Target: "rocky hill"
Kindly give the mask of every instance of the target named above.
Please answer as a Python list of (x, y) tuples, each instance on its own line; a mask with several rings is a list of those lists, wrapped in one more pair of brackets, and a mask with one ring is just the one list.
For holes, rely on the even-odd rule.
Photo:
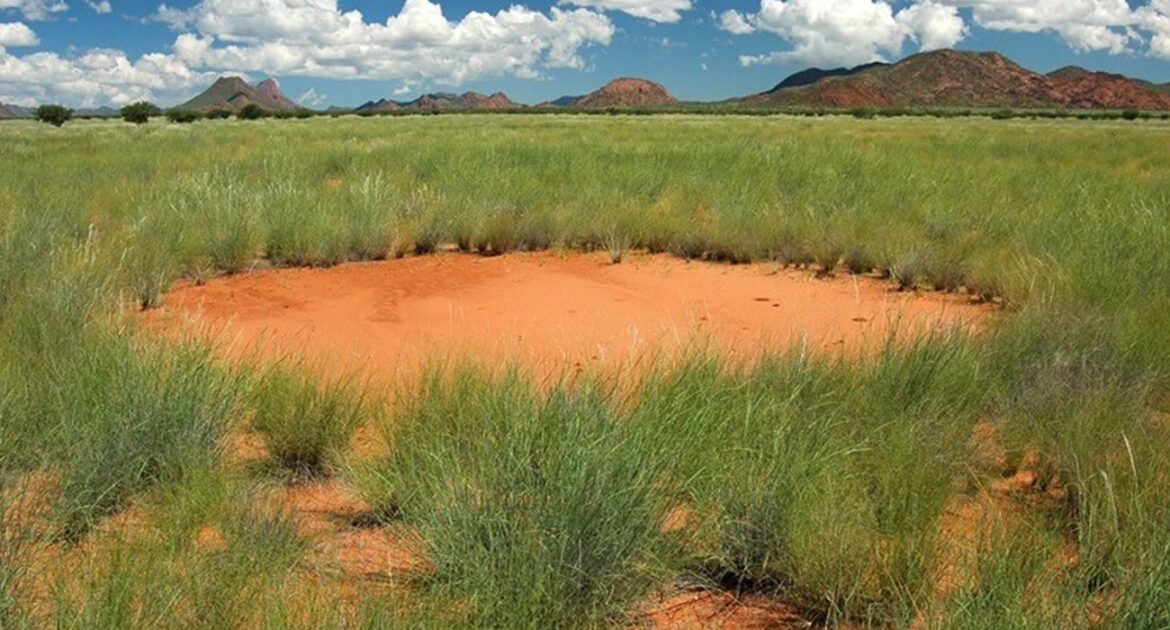
[(1097, 75), (1102, 79), (1109, 77), (1121, 77), (1144, 89), (1165, 93), (1170, 93), (1170, 83), (1157, 84), (1146, 80), (1092, 71), (1078, 66), (1066, 66), (1045, 75), (1055, 80), (1074, 82), (1078, 82)]
[(255, 89), (259, 95), (270, 103), (275, 105), (277, 110), (292, 110), (299, 109), (299, 105), (286, 96), (281, 90), (278, 83), (275, 79), (269, 78), (256, 85)]
[(370, 111), (374, 112), (379, 111), (391, 111), (401, 109), (401, 106), (396, 102), (384, 98), (377, 101), (369, 101), (354, 109), (357, 111)]
[(569, 106), (587, 108), (645, 106), (656, 106), (676, 104), (679, 102), (666, 88), (659, 84), (648, 80), (636, 78), (617, 78), (600, 89), (587, 95), (574, 99)]
[(355, 111), (390, 111), (402, 109), (449, 110), (474, 109), (509, 109), (522, 107), (502, 92), (497, 92), (489, 96), (476, 92), (470, 91), (462, 94), (444, 93), (425, 94), (411, 101), (401, 102), (384, 99), (368, 102), (358, 107)]
[(911, 56), (893, 65), (870, 65), (822, 77), (809, 84), (784, 87), (784, 82), (772, 90), (742, 99), (748, 103), (837, 107), (931, 107), (1139, 109), (1170, 109), (1170, 100), (1166, 94), (1124, 76), (1092, 72), (1069, 66), (1046, 76), (1026, 69), (997, 53), (981, 53), (940, 50)]
[(1065, 66), (1054, 71), (1047, 73), (1047, 77), (1055, 80), (1068, 81), (1075, 81), (1080, 80), (1092, 74), (1094, 72), (1079, 66), (1072, 65)]
[(12, 104), (0, 103), (0, 118), (30, 118), (34, 116), (35, 108), (29, 107), (24, 107)]
[(268, 79), (254, 86), (250, 85), (239, 76), (217, 78), (215, 83), (201, 94), (178, 106), (177, 109), (200, 111), (207, 111), (219, 109), (238, 111), (251, 103), (270, 111), (288, 111), (298, 109), (297, 105), (282, 92), (274, 79)]
[(1160, 90), (1153, 84), (1146, 82), (1140, 82), (1122, 75), (1097, 72), (1093, 72), (1074, 80), (1057, 80), (1058, 87), (1067, 100), (1066, 106), (1084, 109), (1128, 109), (1151, 110), (1170, 110), (1170, 94)]
[(792, 74), (766, 93), (773, 93), (786, 88), (800, 87), (813, 84), (825, 78), (837, 76), (849, 76), (875, 68), (890, 65), (882, 62), (873, 63), (849, 68), (838, 68), (827, 70), (816, 68), (811, 68)]

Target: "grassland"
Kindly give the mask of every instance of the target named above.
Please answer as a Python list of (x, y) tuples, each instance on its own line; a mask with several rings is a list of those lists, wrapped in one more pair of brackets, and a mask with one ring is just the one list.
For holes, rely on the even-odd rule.
[[(1027, 121), (684, 116), (607, 117), (442, 116), (132, 125), (96, 120), (55, 129), (18, 121), (0, 129), (0, 627), (590, 627), (627, 624), (647, 597), (681, 583), (775, 596), (817, 622), (948, 628), (1170, 628), (1170, 380), (1170, 127), (1161, 122)], [(125, 306), (155, 307), (174, 280), (244, 272), (257, 265), (318, 265), (427, 253), (446, 242), (487, 254), (520, 249), (651, 250), (727, 263), (764, 260), (879, 273), (903, 288), (962, 290), (1004, 303), (1005, 314), (984, 334), (939, 336), (851, 362), (784, 352), (748, 368), (708, 354), (650, 372), (631, 393), (601, 378), (541, 387), (520, 368), (503, 374), (470, 366), (428, 377), (384, 410), (354, 382), (320, 382), (294, 365), (256, 371), (222, 362), (203, 343), (142, 336)], [(375, 509), (367, 526), (414, 530), (430, 568), (395, 588), (367, 590), (309, 570), (310, 545), (290, 515), (264, 500), (274, 482), (333, 474), (347, 478)], [(260, 433), (286, 477), (231, 464), (224, 444), (241, 423)], [(347, 435), (363, 424), (384, 432), (390, 454), (366, 459), (346, 452)], [(1005, 484), (1020, 471), (1033, 476), (1024, 489)], [(687, 527), (662, 526), (682, 510)], [(956, 522), (954, 511), (984, 515)]]

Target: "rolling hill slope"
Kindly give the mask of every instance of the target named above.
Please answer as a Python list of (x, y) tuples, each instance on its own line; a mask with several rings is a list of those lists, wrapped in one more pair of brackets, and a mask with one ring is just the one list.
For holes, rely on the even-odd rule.
[(239, 76), (217, 78), (215, 83), (202, 93), (177, 107), (177, 109), (200, 111), (208, 111), (218, 109), (237, 111), (250, 104), (254, 104), (268, 111), (289, 111), (297, 109), (297, 105), (282, 92), (274, 79), (268, 79), (254, 86), (250, 85)]
[(1063, 68), (1049, 75), (1033, 72), (994, 52), (980, 53), (940, 50), (911, 56), (893, 65), (874, 65), (841, 71), (819, 71), (826, 75), (808, 84), (802, 79), (783, 82), (772, 90), (742, 99), (746, 103), (834, 107), (934, 107), (1140, 109), (1170, 110), (1170, 95), (1122, 75), (1092, 72), (1076, 67)]
[(626, 77), (613, 80), (598, 90), (589, 94), (572, 100), (569, 106), (587, 108), (611, 107), (650, 106), (672, 105), (679, 102), (663, 85), (644, 79)]
[(437, 93), (425, 94), (411, 101), (402, 102), (385, 99), (370, 101), (358, 107), (355, 111), (391, 111), (403, 109), (442, 110), (481, 109), (509, 109), (522, 107), (502, 92), (497, 92), (489, 96), (478, 92), (469, 91), (462, 94), (444, 93)]

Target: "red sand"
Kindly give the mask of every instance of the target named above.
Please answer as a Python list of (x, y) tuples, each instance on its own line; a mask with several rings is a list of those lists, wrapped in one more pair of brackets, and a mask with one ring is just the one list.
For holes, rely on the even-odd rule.
[(302, 354), (311, 361), (369, 369), (390, 376), (413, 372), (426, 360), (471, 356), (491, 365), (514, 358), (545, 373), (599, 366), (628, 366), (648, 356), (670, 356), (689, 348), (712, 345), (735, 357), (749, 359), (768, 349), (783, 349), (804, 343), (810, 351), (858, 353), (881, 346), (895, 330), (901, 336), (956, 326), (976, 328), (987, 309), (971, 306), (958, 296), (893, 292), (888, 284), (863, 277), (816, 278), (811, 273), (763, 264), (735, 266), (688, 262), (668, 256), (634, 256), (615, 266), (603, 255), (544, 253), (487, 258), (453, 253), (323, 269), (267, 270), (213, 280), (205, 286), (184, 285), (167, 295), (164, 307), (148, 314), (149, 321), (175, 331), (175, 324), (211, 326), (234, 353), (259, 345), (267, 352)]

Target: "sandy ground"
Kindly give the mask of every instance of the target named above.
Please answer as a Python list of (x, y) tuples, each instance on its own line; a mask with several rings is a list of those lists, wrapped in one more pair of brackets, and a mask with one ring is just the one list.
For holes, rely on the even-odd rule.
[(670, 356), (701, 346), (717, 347), (732, 357), (750, 359), (765, 350), (803, 347), (812, 351), (856, 353), (881, 346), (892, 334), (903, 336), (954, 327), (977, 327), (987, 309), (970, 305), (961, 297), (930, 293), (898, 293), (886, 283), (863, 277), (816, 278), (812, 273), (764, 264), (735, 266), (688, 262), (668, 256), (636, 255), (615, 266), (605, 256), (546, 252), (489, 258), (452, 253), (322, 269), (267, 270), (213, 280), (204, 286), (182, 285), (166, 296), (164, 306), (147, 314), (148, 321), (169, 330), (210, 330), (235, 353), (260, 346), (265, 352), (304, 354), (307, 359), (337, 367), (361, 367), (389, 377), (414, 372), (426, 361), (472, 357), (490, 365), (512, 360), (545, 374), (607, 366), (627, 367), (656, 356)]

